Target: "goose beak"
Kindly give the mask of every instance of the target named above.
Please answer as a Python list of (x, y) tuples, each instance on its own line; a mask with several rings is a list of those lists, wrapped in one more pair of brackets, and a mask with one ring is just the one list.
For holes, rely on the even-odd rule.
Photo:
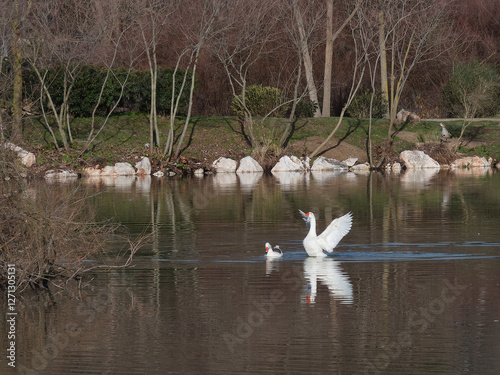
[(266, 254), (268, 252), (269, 248), (270, 247), (266, 246)]

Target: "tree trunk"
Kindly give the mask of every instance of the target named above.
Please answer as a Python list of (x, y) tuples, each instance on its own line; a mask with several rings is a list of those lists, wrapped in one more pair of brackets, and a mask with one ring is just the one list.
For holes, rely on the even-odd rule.
[[(158, 127), (157, 104), (157, 91), (158, 71), (158, 67), (156, 55), (156, 43), (153, 47), (153, 63), (151, 79), (151, 107), (150, 118), (152, 135), (151, 136), (151, 146), (155, 141), (155, 146), (158, 147), (160, 146), (160, 135)], [(149, 149), (151, 150), (152, 145)]]
[(385, 33), (385, 22), (384, 13), (381, 9), (379, 12), (379, 41), (381, 77), (381, 90), (382, 96), (385, 101), (385, 112), (387, 117), (389, 114), (389, 107), (388, 109), (389, 101), (388, 79), (387, 72), (387, 58), (386, 54)]
[(190, 120), (192, 110), (193, 98), (194, 91), (195, 87), (196, 77), (195, 78), (199, 52), (199, 46), (195, 52), (195, 57), (194, 59), (192, 72), (189, 99), (188, 110), (184, 126), (179, 140), (175, 152), (174, 159), (178, 158), (181, 152), (181, 149), (183, 142)]
[(299, 62), (298, 66), (297, 79), (294, 88), (294, 94), (293, 99), (292, 106), (285, 130), (283, 132), (279, 142), (279, 147), (285, 148), (291, 136), (292, 124), (294, 120), (296, 109), (297, 104), (299, 100), (298, 95), (299, 86), (301, 81), (302, 71), (301, 66), (302, 68), (302, 61), (301, 57), (302, 55), (298, 52), (298, 60)]
[(177, 62), (172, 75), (171, 108), (170, 106), (170, 121), (168, 135), (163, 154), (164, 158), (167, 154), (169, 158), (173, 156), (174, 135), (175, 119), (176, 118), (180, 102), (187, 78), (189, 69), (192, 63), (193, 57), (192, 53), (184, 73), (181, 85), (179, 89), (179, 93), (176, 97), (175, 91), (176, 83), (176, 77), (182, 57), (188, 52), (187, 48), (185, 51), (181, 53), (177, 60)]
[(314, 82), (313, 72), (312, 61), (309, 51), (306, 34), (303, 22), (302, 16), (299, 11), (297, 2), (294, 2), (293, 7), (294, 14), (296, 21), (300, 37), (301, 51), (303, 56), (305, 73), (309, 95), (310, 100), (318, 106), (315, 112), (314, 117), (321, 117), (321, 111), (319, 108), (319, 103), (317, 94), (317, 90), (316, 86)]
[(330, 117), (331, 97), (331, 84), (332, 78), (333, 56), (333, 0), (327, 0), (327, 12), (326, 35), (325, 58), (324, 83), (323, 93), (324, 91), (323, 100), (322, 117)]
[[(13, 41), (12, 45), (13, 63), (13, 70), (14, 74), (13, 83), (12, 116), (12, 123), (11, 140), (15, 143), (21, 142), (23, 138), (22, 129), (22, 91), (23, 87), (22, 74), (22, 54), (20, 42), (21, 41), (20, 30), (20, 20), (18, 18), (13, 21)], [(16, 8), (18, 7), (18, 3), (16, 1)]]
[(155, 126), (154, 128), (154, 123), (156, 111), (155, 112), (156, 106), (156, 73), (152, 67), (150, 72), (151, 94), (150, 104), (149, 125), (149, 156), (152, 157), (153, 152), (155, 144), (154, 132)]

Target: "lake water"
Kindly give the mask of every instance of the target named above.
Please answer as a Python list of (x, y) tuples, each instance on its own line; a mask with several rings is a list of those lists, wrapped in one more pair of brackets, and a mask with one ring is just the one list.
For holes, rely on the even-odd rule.
[[(95, 194), (88, 202), (97, 208), (100, 219), (110, 218), (125, 225), (131, 234), (153, 233), (151, 243), (136, 254), (131, 268), (95, 272), (86, 276), (87, 286), (53, 293), (24, 293), (18, 301), (16, 352), (16, 372), (6, 366), (7, 334), (0, 341), (0, 373), (40, 374), (472, 374), (500, 374), (500, 174), (479, 170), (406, 173), (402, 176), (354, 173), (274, 176), (220, 174), (198, 178), (80, 180), (73, 183), (55, 183), (53, 187), (64, 192), (79, 186)], [(308, 258), (301, 244), (307, 230), (298, 210), (315, 212), (321, 231), (332, 219), (350, 211), (354, 218), (352, 230), (327, 259)], [(266, 260), (264, 243), (279, 244), (285, 254), (281, 260)], [(121, 251), (123, 243), (115, 243), (110, 261)], [(7, 332), (6, 318), (0, 322), (1, 332)]]

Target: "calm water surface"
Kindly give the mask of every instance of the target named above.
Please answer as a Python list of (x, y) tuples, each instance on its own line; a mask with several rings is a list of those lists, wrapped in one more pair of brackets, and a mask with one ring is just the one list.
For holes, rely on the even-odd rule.
[[(110, 218), (125, 225), (132, 234), (153, 233), (152, 243), (136, 255), (132, 268), (93, 272), (88, 287), (47, 294), (25, 294), (18, 304), (17, 373), (52, 374), (306, 374), (499, 374), (500, 370), (500, 173), (455, 173), (442, 171), (411, 173), (400, 176), (337, 174), (270, 176), (221, 174), (204, 178), (135, 180), (125, 178), (54, 185), (62, 194), (78, 186), (97, 194), (89, 200), (102, 218)], [(307, 229), (297, 209), (315, 212), (321, 230), (334, 218), (352, 210), (354, 226), (329, 258), (323, 259), (307, 258), (301, 243)], [(269, 261), (264, 258), (264, 243), (279, 244), (286, 254), (282, 259)], [(12, 373), (2, 357), (0, 373)], [(5, 354), (7, 338), (0, 339), (0, 348)], [(122, 243), (115, 243), (115, 255), (121, 254)], [(0, 327), (5, 333), (6, 323), (2, 320)]]

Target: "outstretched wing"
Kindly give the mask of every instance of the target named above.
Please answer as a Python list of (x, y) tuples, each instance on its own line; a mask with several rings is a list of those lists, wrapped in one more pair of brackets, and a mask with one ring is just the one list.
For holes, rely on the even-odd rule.
[(310, 219), (304, 212), (299, 209), (299, 211), (301, 214), (303, 219), (306, 223), (308, 230), (310, 229)]
[(350, 212), (343, 216), (332, 221), (328, 227), (318, 236), (318, 242), (323, 249), (328, 252), (332, 252), (333, 250), (344, 236), (349, 232), (352, 226), (352, 213)]

